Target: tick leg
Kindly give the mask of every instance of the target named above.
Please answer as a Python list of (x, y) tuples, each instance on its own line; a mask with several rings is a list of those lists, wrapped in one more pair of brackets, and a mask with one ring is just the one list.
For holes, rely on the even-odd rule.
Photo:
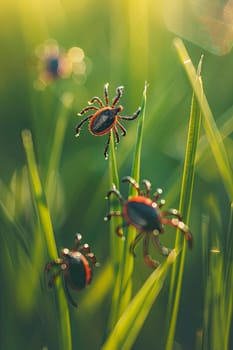
[(123, 233), (122, 228), (128, 226), (128, 225), (125, 221), (124, 223), (117, 226), (116, 229), (116, 233), (119, 237), (123, 237), (124, 234)]
[(113, 108), (117, 103), (120, 99), (123, 93), (123, 88), (125, 87), (121, 86), (118, 86), (120, 87), (117, 87), (116, 91), (117, 95), (116, 96), (113, 100), (112, 105), (111, 107)]
[[(45, 277), (46, 283), (50, 289), (51, 288), (52, 288), (55, 282), (57, 277), (58, 277), (61, 272), (62, 271), (60, 266), (62, 265), (63, 261), (64, 260), (59, 259), (56, 261), (50, 262), (46, 264), (45, 269)], [(50, 271), (53, 267), (59, 267), (59, 270), (54, 273), (49, 279), (48, 281), (47, 278)]]
[(143, 237), (144, 236), (143, 233), (139, 232), (141, 233), (138, 233), (136, 237), (130, 246), (130, 252), (135, 258), (136, 256), (135, 252), (134, 250), (136, 246)]
[(161, 188), (158, 188), (154, 194), (153, 197), (152, 201), (154, 202), (158, 202), (157, 201), (162, 194), (163, 192)]
[(109, 199), (110, 195), (113, 194), (116, 196), (121, 203), (122, 204), (124, 200), (120, 192), (116, 189), (115, 185), (112, 186), (114, 187), (110, 190), (108, 192), (106, 196), (106, 199)]
[(77, 250), (80, 245), (80, 243), (82, 239), (82, 235), (80, 233), (76, 233), (78, 234), (75, 234), (75, 244), (72, 250), (74, 251), (78, 251)]
[(144, 261), (146, 265), (154, 269), (156, 269), (160, 264), (160, 263), (154, 260), (153, 260), (149, 254), (149, 236), (150, 235), (146, 234), (144, 239), (143, 242), (143, 251)]
[(48, 287), (51, 288), (52, 288), (55, 283), (55, 282), (57, 278), (61, 272), (61, 270), (58, 271), (52, 275), (50, 279), (48, 281)]
[(86, 258), (87, 256), (91, 261), (93, 266), (94, 264), (94, 267), (97, 263), (97, 260), (95, 255), (94, 254), (90, 252), (91, 253), (86, 254)]
[(80, 251), (83, 255), (88, 256), (91, 254), (92, 254), (90, 248), (89, 244), (86, 243), (79, 248), (79, 253)]
[(45, 270), (48, 274), (53, 267), (61, 266), (63, 262), (63, 261), (62, 259), (58, 259), (55, 261), (50, 262), (45, 265)]
[(128, 121), (136, 119), (140, 113), (141, 112), (141, 108), (139, 107), (137, 111), (131, 116), (118, 116), (119, 119), (126, 120), (130, 120)]
[(85, 113), (90, 110), (97, 110), (95, 111), (99, 110), (99, 108), (95, 106), (88, 106), (84, 108), (76, 115), (81, 116)]
[(188, 226), (184, 224), (185, 223), (181, 221), (177, 218), (173, 218), (171, 219), (163, 217), (161, 218), (162, 224), (163, 224), (172, 226), (177, 228), (184, 233), (185, 237), (188, 242), (189, 247), (191, 250), (193, 243), (192, 234), (190, 233), (189, 228)]
[(138, 194), (138, 195), (142, 195), (142, 193), (140, 189), (139, 185), (132, 177), (128, 176), (127, 176), (123, 178), (122, 177), (122, 182), (128, 182), (134, 187)]
[[(108, 213), (104, 218), (105, 221), (109, 221), (111, 218), (112, 217), (122, 217), (122, 213), (119, 211), (112, 211)], [(123, 236), (122, 228), (126, 226), (128, 226), (128, 224), (126, 223), (125, 223), (118, 225), (116, 228), (116, 234), (121, 237)], [(118, 196), (118, 193), (116, 194), (114, 190), (114, 192), (109, 191), (110, 195), (112, 193), (114, 193)]]
[(161, 208), (165, 205), (165, 201), (166, 200), (162, 199), (158, 202), (159, 197), (160, 197), (163, 192), (162, 189), (158, 188), (154, 194), (152, 201), (157, 203), (158, 207)]
[(182, 221), (182, 217), (178, 210), (176, 209), (169, 209), (169, 210), (161, 212), (161, 216), (164, 216), (162, 217), (172, 215), (177, 218), (180, 220), (178, 221)]
[(105, 147), (104, 151), (104, 155), (105, 159), (108, 159), (108, 155), (107, 151), (108, 153), (109, 143), (110, 145), (111, 132), (109, 132), (107, 141)]
[(150, 196), (151, 185), (150, 181), (144, 179), (142, 182), (144, 184), (146, 191), (146, 197), (149, 198)]
[(63, 276), (63, 283), (66, 296), (68, 300), (72, 306), (77, 307), (77, 305), (75, 301), (73, 299), (69, 290), (67, 282), (65, 278)]
[(163, 199), (161, 199), (159, 203), (158, 201), (158, 207), (161, 208), (165, 205), (165, 200)]
[(82, 254), (87, 255), (91, 253), (90, 247), (89, 244), (85, 243), (84, 245), (79, 248), (79, 250)]
[(106, 106), (110, 105), (109, 104), (109, 96), (108, 89), (109, 83), (106, 83), (104, 86), (104, 94)]
[(104, 105), (102, 101), (99, 97), (96, 96), (92, 98), (88, 103), (89, 104), (94, 104), (92, 103), (97, 102), (101, 108), (105, 106)]
[(115, 195), (121, 204), (122, 206), (124, 201), (124, 200), (120, 193), (116, 188), (114, 184), (113, 187), (111, 190), (109, 190), (106, 196), (106, 199), (108, 199), (108, 206), (109, 212), (104, 218), (105, 221), (109, 221), (113, 215), (114, 216), (122, 217), (122, 213), (119, 211), (110, 211), (111, 205), (110, 201), (110, 197), (113, 193)]
[(111, 211), (113, 212), (109, 212), (104, 218), (105, 221), (109, 221), (111, 218), (112, 217), (122, 217), (122, 213), (118, 211)]
[[(104, 218), (105, 221), (109, 221), (111, 218), (112, 217), (122, 217), (122, 213), (118, 211), (111, 211), (113, 212), (109, 212)], [(126, 226), (128, 226), (128, 224), (124, 222), (124, 223), (117, 226), (116, 229), (116, 234), (121, 237), (123, 236), (122, 228)]]
[(154, 235), (154, 234), (152, 235), (153, 241), (154, 246), (158, 249), (161, 254), (167, 256), (170, 254), (171, 251), (172, 250), (164, 246), (162, 246), (159, 240), (159, 239), (158, 235)]
[(118, 144), (120, 140), (118, 132), (116, 126), (114, 126), (113, 129), (115, 136), (116, 140), (116, 144)]
[[(84, 245), (83, 245), (79, 248), (79, 252), (80, 252), (84, 255), (91, 260), (92, 264), (95, 265), (97, 263), (95, 255), (91, 252), (90, 247), (86, 242)], [(73, 251), (77, 251), (80, 244), (82, 238), (81, 234), (77, 233), (75, 236), (75, 245), (72, 250)]]
[(118, 125), (122, 132), (122, 136), (125, 136), (127, 132), (126, 130), (121, 123), (118, 122), (120, 121), (116, 121), (117, 125)]
[(82, 120), (76, 127), (76, 132), (75, 136), (78, 137), (79, 135), (81, 126), (94, 115), (91, 115), (87, 117)]

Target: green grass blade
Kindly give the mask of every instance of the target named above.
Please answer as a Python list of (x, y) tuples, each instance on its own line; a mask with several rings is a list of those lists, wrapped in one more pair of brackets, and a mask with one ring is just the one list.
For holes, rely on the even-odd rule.
[[(233, 274), (232, 257), (232, 243), (226, 239), (226, 243), (222, 246), (222, 234), (221, 229), (223, 226), (221, 220), (220, 211), (215, 197), (212, 195), (208, 197), (206, 206), (209, 210), (209, 215), (204, 217), (202, 228), (203, 261), (204, 271), (204, 280), (205, 292), (204, 299), (203, 322), (202, 349), (207, 349), (215, 347), (221, 349), (228, 350), (229, 348), (230, 326), (231, 328), (233, 298), (232, 293)], [(227, 238), (232, 239), (232, 218), (233, 212), (231, 206), (230, 211)]]
[[(123, 245), (123, 241), (116, 235), (115, 230), (117, 224), (118, 226), (121, 222), (121, 218), (115, 216), (110, 222), (110, 244), (111, 260), (113, 268), (115, 278), (114, 282), (114, 286), (112, 296), (112, 301), (110, 313), (108, 327), (109, 332), (114, 325), (117, 319), (117, 314), (119, 298), (120, 281), (119, 270), (120, 263), (122, 256)], [(110, 189), (114, 185), (119, 189), (119, 179), (117, 163), (113, 133), (111, 130), (110, 148), (109, 171)], [(116, 205), (111, 204), (111, 210), (118, 211), (122, 210), (119, 203), (114, 204)]]
[[(190, 113), (189, 125), (186, 148), (185, 158), (182, 181), (180, 199), (179, 210), (182, 214), (185, 222), (188, 224), (190, 214), (194, 182), (195, 166), (195, 161), (201, 121), (201, 114), (195, 95), (193, 94)], [(186, 249), (186, 242), (183, 238), (183, 245), (181, 255), (180, 263), (176, 262), (173, 266), (170, 286), (169, 303), (169, 310), (172, 310), (171, 319), (169, 322), (169, 328), (166, 347), (166, 350), (171, 350), (173, 346), (176, 325), (181, 291)], [(181, 233), (177, 232), (176, 239), (176, 249), (180, 249), (181, 245)], [(201, 58), (198, 71), (196, 75), (196, 81), (201, 81), (200, 74), (202, 59)], [(178, 273), (177, 282), (176, 280), (177, 272)], [(175, 289), (175, 294), (173, 294)]]
[(232, 235), (233, 229), (233, 203), (231, 203), (228, 228), (226, 244), (225, 259), (225, 266), (226, 272), (224, 278), (224, 292), (225, 292), (224, 296), (225, 308), (224, 312), (225, 316), (225, 321), (224, 344), (224, 350), (227, 350), (229, 347), (230, 329), (232, 320), (233, 308), (233, 299), (232, 290), (231, 286), (233, 285), (233, 263), (232, 265), (233, 257), (233, 239)]
[(221, 135), (217, 127), (212, 113), (202, 87), (202, 83), (196, 79), (196, 74), (195, 69), (183, 43), (181, 39), (175, 39), (174, 44), (181, 62), (182, 63), (193, 89), (203, 115), (203, 124), (205, 131), (207, 137), (214, 157), (220, 174), (227, 193), (231, 202), (233, 197), (233, 180), (232, 171), (228, 157), (227, 153), (224, 146)]
[[(218, 118), (218, 126), (223, 140), (224, 140), (230, 136), (233, 132), (233, 107), (231, 107)], [(205, 161), (206, 157), (209, 156), (209, 151), (208, 140), (205, 134), (200, 139), (200, 141), (198, 145), (198, 150), (197, 157), (196, 161), (198, 162), (199, 167), (201, 163)]]
[(82, 309), (81, 307), (79, 311), (78, 309), (79, 314), (82, 313), (82, 317), (85, 317), (85, 314), (88, 313), (88, 315), (93, 315), (99, 307), (102, 307), (102, 304), (112, 288), (114, 277), (113, 269), (111, 261), (107, 261), (104, 265), (100, 267), (101, 271), (98, 271), (95, 275), (95, 282), (94, 280), (95, 285), (94, 288), (86, 288), (85, 293), (82, 298)]
[[(61, 107), (56, 119), (56, 123), (54, 133), (53, 142), (51, 146), (45, 181), (45, 185), (46, 195), (48, 190), (53, 190), (49, 187), (49, 183), (53, 183), (50, 178), (54, 176), (58, 168), (61, 156), (65, 133), (67, 127), (68, 119), (68, 113), (72, 105), (73, 100), (73, 96), (67, 93), (62, 95), (61, 102)], [(53, 188), (55, 186), (50, 186)]]
[[(25, 238), (25, 234), (24, 229), (21, 225), (15, 218), (9, 210), (1, 198), (0, 201), (0, 213), (1, 213), (0, 217), (3, 216), (7, 222), (11, 223), (10, 224), (14, 229), (16, 233), (18, 239), (21, 245), (21, 246), (27, 255), (29, 256), (29, 248), (27, 242)], [(5, 191), (5, 187), (0, 180), (0, 189), (1, 195), (3, 195), (3, 191)]]
[[(30, 131), (24, 130), (22, 133), (22, 138), (27, 160), (29, 175), (31, 182), (31, 188), (35, 203), (36, 208), (39, 219), (41, 230), (44, 234), (45, 239), (47, 246), (49, 258), (53, 260), (58, 258), (58, 255), (54, 235), (50, 214), (47, 205), (44, 191), (40, 180), (39, 173), (37, 167), (32, 138)], [(57, 289), (56, 295), (58, 312), (57, 318), (59, 323), (59, 329), (58, 333), (60, 338), (60, 350), (71, 350), (72, 348), (71, 334), (69, 314), (67, 303), (65, 296), (64, 291), (61, 285), (61, 279), (59, 279), (56, 285)]]
[(203, 332), (201, 341), (202, 343), (202, 348), (200, 349), (208, 349), (209, 347), (208, 341), (209, 343), (207, 328), (208, 330), (208, 324), (210, 324), (210, 309), (209, 305), (210, 303), (210, 298), (206, 297), (209, 293), (210, 289), (210, 279), (208, 278), (209, 264), (209, 258), (208, 254), (209, 250), (208, 243), (208, 236), (209, 220), (209, 216), (205, 215), (203, 215), (202, 220), (202, 226), (201, 230), (202, 234), (202, 241), (201, 239), (202, 247), (202, 255), (203, 277), (203, 284), (205, 287), (205, 296), (206, 300), (204, 304), (205, 304), (203, 310), (203, 327), (205, 331)]
[[(131, 298), (132, 292), (132, 282), (131, 277), (133, 272), (134, 262), (134, 257), (129, 253), (130, 249), (130, 245), (134, 239), (136, 235), (136, 230), (132, 227), (128, 227), (124, 246), (122, 262), (121, 267), (121, 279), (120, 296), (118, 312), (118, 319), (127, 306)], [(141, 115), (139, 120), (134, 154), (132, 165), (131, 175), (138, 183), (140, 180), (140, 172), (141, 154), (143, 134), (143, 129), (145, 116), (146, 106), (147, 89), (148, 85), (145, 83), (142, 100), (141, 111)], [(134, 190), (130, 185), (129, 192), (129, 196), (135, 194)]]
[(109, 337), (103, 346), (101, 350), (126, 350), (131, 349), (139, 333), (150, 310), (164, 283), (164, 281), (168, 273), (170, 265), (175, 259), (176, 254), (174, 250), (169, 256), (163, 265), (161, 265), (155, 270), (151, 274), (136, 295), (132, 300), (123, 313)]
[(224, 250), (222, 249), (221, 238), (221, 229), (222, 225), (216, 198), (213, 195), (208, 196), (206, 206), (209, 211), (208, 215), (211, 219), (203, 225), (203, 250), (205, 263), (204, 276), (205, 293), (204, 300), (203, 335), (203, 342), (202, 349), (215, 347), (220, 349), (224, 349), (224, 337), (226, 322), (225, 302), (224, 289), (226, 285), (224, 277)]
[[(193, 94), (191, 104), (190, 117), (189, 128), (187, 142), (185, 159), (183, 173), (182, 186), (180, 200), (179, 209), (183, 216), (186, 223), (189, 219), (190, 211), (191, 207), (190, 194), (192, 195), (192, 191), (194, 182), (194, 172), (195, 158), (197, 146), (198, 137), (200, 128), (200, 124), (201, 118), (199, 109), (194, 95)], [(171, 309), (173, 290), (174, 292), (176, 274), (179, 267), (177, 261), (173, 266), (170, 286), (169, 301), (169, 309)], [(180, 232), (176, 237), (176, 242), (175, 244), (176, 248), (179, 248), (181, 244), (181, 237)], [(190, 190), (186, 192), (189, 187)], [(186, 250), (186, 247), (183, 248)]]
[[(111, 240), (111, 254), (115, 276), (116, 276), (114, 286), (110, 316), (108, 329), (111, 330), (115, 324), (131, 298), (131, 276), (133, 269), (133, 259), (129, 253), (129, 243), (128, 232), (125, 240), (118, 237), (115, 232), (116, 225), (121, 224), (121, 218), (116, 217), (111, 220), (110, 228)], [(139, 177), (142, 136), (143, 125), (144, 121), (146, 97), (146, 93), (147, 83), (144, 90), (143, 96), (141, 116), (139, 120), (137, 137), (132, 174), (138, 182)], [(109, 167), (110, 185), (115, 184), (118, 189), (119, 187), (119, 180), (116, 157), (113, 137), (111, 137), (110, 144), (110, 158)], [(117, 203), (112, 209), (117, 211), (121, 210), (119, 203)], [(125, 288), (127, 284), (128, 288)]]
[[(146, 109), (147, 91), (148, 85), (146, 81), (144, 86), (142, 102), (141, 107), (141, 116), (138, 123), (138, 127), (134, 155), (132, 166), (131, 176), (138, 182), (139, 182), (140, 178), (140, 174), (141, 154), (142, 144), (145, 115)], [(133, 188), (131, 188), (130, 193), (131, 196), (134, 192)]]
[[(116, 226), (121, 223), (121, 218), (112, 218), (110, 227), (111, 235), (111, 254), (116, 278), (114, 286), (110, 316), (109, 329), (110, 331), (123, 311), (128, 304), (131, 298), (131, 290), (132, 286), (131, 279), (131, 275), (133, 271), (133, 257), (129, 253), (129, 242), (132, 242), (132, 235), (128, 232), (125, 240), (118, 237), (115, 232)], [(145, 85), (143, 96), (141, 116), (138, 123), (138, 128), (136, 145), (132, 170), (132, 175), (137, 181), (139, 180), (140, 162), (141, 155), (142, 135), (145, 113), (146, 95), (147, 83)], [(119, 180), (113, 136), (111, 137), (110, 146), (110, 161), (109, 165), (110, 181), (111, 187), (113, 183), (119, 188)], [(120, 205), (117, 203), (113, 209), (117, 211), (121, 211)], [(133, 238), (135, 234), (133, 231)]]

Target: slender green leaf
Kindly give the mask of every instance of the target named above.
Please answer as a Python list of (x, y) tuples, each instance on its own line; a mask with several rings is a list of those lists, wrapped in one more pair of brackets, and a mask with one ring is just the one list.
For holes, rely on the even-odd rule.
[(232, 293), (233, 277), (233, 263), (232, 265), (233, 257), (233, 239), (232, 235), (233, 229), (233, 203), (231, 203), (230, 211), (228, 228), (227, 233), (226, 247), (225, 256), (225, 265), (224, 288), (224, 297), (225, 307), (224, 312), (225, 318), (224, 345), (224, 350), (225, 350), (229, 349), (230, 327), (231, 327), (233, 311), (233, 297)]
[(113, 283), (114, 279), (113, 267), (111, 262), (107, 261), (104, 265), (100, 265), (98, 272), (96, 268), (94, 279), (94, 286), (91, 288), (86, 288), (85, 293), (82, 298), (82, 307), (78, 311), (79, 315), (81, 312), (84, 318), (86, 313), (91, 315), (97, 310), (104, 301), (109, 292), (112, 288)]
[[(54, 260), (58, 258), (57, 250), (54, 235), (50, 214), (47, 206), (45, 194), (40, 180), (39, 173), (37, 167), (32, 138), (31, 134), (29, 130), (23, 130), (22, 135), (23, 143), (26, 155), (29, 174), (31, 182), (31, 188), (32, 192), (35, 202), (36, 210), (38, 215), (41, 228), (46, 240), (49, 258), (52, 260)], [(56, 298), (57, 300), (57, 305), (59, 328), (60, 346), (61, 350), (72, 350), (71, 332), (70, 325), (69, 312), (63, 288), (61, 286), (61, 279), (58, 279), (56, 286), (57, 288)]]
[[(185, 222), (188, 224), (191, 208), (195, 169), (195, 161), (200, 128), (201, 114), (195, 95), (193, 94), (190, 113), (189, 127), (188, 132), (184, 165), (181, 189), (179, 209), (183, 216)], [(175, 263), (172, 270), (172, 274), (170, 286), (169, 303), (169, 310), (172, 310), (171, 319), (168, 321), (169, 325), (169, 330), (167, 339), (166, 350), (171, 350), (173, 346), (178, 313), (182, 282), (186, 250), (186, 242), (184, 238), (180, 262)], [(201, 69), (202, 58), (201, 58), (196, 76), (196, 82), (197, 80), (202, 88), (200, 73)], [(180, 233), (177, 232), (176, 239), (176, 249), (179, 249), (181, 245)], [(177, 272), (179, 274), (176, 281)]]
[[(133, 238), (129, 231), (135, 231), (131, 227), (126, 234), (126, 238), (119, 239), (115, 232), (116, 225), (121, 224), (121, 218), (116, 217), (111, 220), (111, 253), (116, 278), (115, 280), (112, 301), (112, 305), (110, 313), (109, 330), (113, 327), (123, 311), (128, 304), (131, 298), (131, 276), (133, 269), (133, 258), (129, 253), (129, 245)], [(142, 109), (140, 118), (138, 124), (138, 128), (132, 172), (132, 176), (138, 181), (139, 179), (140, 163), (142, 139), (142, 135), (145, 113), (146, 95), (147, 83), (145, 86), (143, 93)], [(113, 137), (111, 137), (110, 146), (110, 184), (115, 184), (118, 189), (119, 187), (119, 179)], [(113, 210), (119, 211), (121, 210), (120, 205), (116, 204)]]
[[(125, 241), (123, 253), (123, 257), (121, 261), (120, 271), (121, 277), (120, 296), (118, 312), (118, 319), (122, 313), (125, 309), (129, 302), (131, 298), (132, 292), (132, 282), (131, 277), (133, 272), (134, 262), (133, 254), (129, 254), (130, 246), (136, 235), (136, 230), (132, 227), (128, 227)], [(131, 175), (138, 183), (140, 180), (140, 172), (141, 154), (143, 134), (144, 120), (145, 118), (146, 106), (147, 88), (149, 84), (145, 83), (143, 94), (141, 109), (141, 116), (138, 122), (138, 127), (133, 160), (132, 165)], [(135, 189), (130, 186), (129, 191), (129, 196), (135, 195)]]
[(189, 79), (193, 89), (203, 115), (203, 123), (208, 140), (214, 157), (220, 174), (228, 195), (231, 202), (233, 197), (233, 180), (232, 171), (228, 157), (227, 153), (224, 146), (221, 135), (217, 127), (206, 97), (203, 91), (202, 82), (196, 79), (196, 74), (195, 69), (183, 43), (181, 39), (174, 39), (174, 44), (181, 62), (184, 68)]
[[(114, 275), (115, 276), (113, 292), (112, 297), (112, 302), (109, 319), (108, 328), (110, 331), (115, 324), (117, 319), (119, 298), (120, 282), (120, 277), (119, 272), (120, 262), (122, 258), (122, 254), (124, 241), (117, 236), (115, 231), (117, 225), (121, 224), (121, 217), (114, 217), (110, 222), (110, 243), (111, 259), (113, 267)], [(115, 151), (114, 138), (111, 130), (110, 149), (109, 169), (110, 189), (114, 185), (119, 189), (119, 179), (117, 163)], [(119, 202), (114, 205), (115, 206), (111, 205), (111, 210), (117, 211), (121, 210)]]
[[(214, 195), (210, 195), (207, 200), (207, 207), (209, 211), (208, 216), (205, 217), (202, 234), (204, 266), (204, 280), (205, 284), (203, 328), (202, 347), (203, 349), (216, 348), (227, 350), (229, 347), (229, 329), (231, 321), (232, 309), (232, 292), (231, 288), (233, 276), (228, 274), (230, 270), (232, 274), (232, 259), (228, 260), (227, 252), (228, 248), (223, 246), (222, 235), (221, 229), (223, 226), (217, 203), (217, 199)], [(230, 213), (229, 227), (232, 231), (232, 219), (231, 217), (232, 213)]]
[(65, 132), (67, 127), (68, 117), (68, 112), (72, 105), (73, 100), (73, 96), (67, 93), (62, 95), (61, 102), (61, 107), (56, 119), (56, 123), (54, 133), (53, 142), (51, 146), (49, 157), (49, 161), (48, 163), (46, 176), (45, 183), (46, 195), (48, 191), (52, 191), (53, 185), (52, 188), (49, 188), (49, 183), (53, 183), (50, 178), (51, 177), (53, 178), (59, 166), (60, 158), (61, 158), (62, 148), (64, 141)]
[(101, 350), (126, 350), (131, 349), (139, 333), (150, 310), (164, 283), (164, 281), (169, 271), (170, 264), (175, 260), (176, 256), (175, 249), (166, 260), (164, 264), (159, 266), (158, 268), (153, 271), (144, 284), (130, 303), (126, 308), (111, 333), (109, 337), (103, 346)]

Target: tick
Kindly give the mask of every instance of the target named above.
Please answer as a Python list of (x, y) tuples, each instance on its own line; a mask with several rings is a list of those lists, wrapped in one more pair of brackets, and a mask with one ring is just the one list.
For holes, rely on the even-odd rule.
[(75, 291), (79, 291), (85, 288), (91, 282), (93, 274), (93, 268), (96, 264), (96, 259), (95, 255), (91, 252), (88, 244), (80, 245), (81, 240), (82, 238), (81, 234), (75, 234), (75, 246), (71, 249), (63, 248), (61, 252), (62, 257), (54, 261), (47, 263), (45, 267), (45, 273), (50, 274), (52, 268), (57, 269), (54, 273), (50, 275), (48, 282), (48, 287), (51, 288), (54, 286), (57, 277), (62, 273), (62, 279), (65, 293), (68, 300), (74, 307), (78, 307), (76, 303), (73, 299), (70, 292), (69, 287)]
[[(88, 102), (89, 106), (86, 107), (79, 112), (78, 115), (81, 116), (89, 111), (94, 111), (94, 113), (84, 118), (76, 127), (76, 135), (74, 136), (79, 136), (81, 126), (87, 121), (89, 121), (89, 130), (92, 134), (96, 136), (100, 136), (108, 134), (107, 143), (106, 141), (104, 152), (105, 159), (109, 158), (108, 157), (108, 151), (111, 135), (111, 131), (112, 129), (115, 136), (115, 141), (117, 145), (119, 143), (120, 139), (117, 127), (119, 127), (123, 136), (127, 135), (126, 134), (126, 130), (119, 120), (125, 120), (130, 121), (136, 119), (139, 115), (141, 110), (140, 106), (137, 110), (132, 116), (120, 116), (119, 113), (121, 113), (123, 109), (123, 105), (117, 105), (123, 93), (123, 86), (117, 87), (116, 91), (116, 95), (109, 106), (109, 95), (108, 88), (109, 84), (107, 82), (104, 86), (104, 93), (105, 105), (99, 97), (94, 97)], [(94, 105), (95, 102), (98, 105)]]
[(162, 189), (157, 189), (152, 198), (150, 198), (151, 184), (148, 180), (143, 180), (143, 184), (145, 188), (145, 195), (136, 181), (132, 177), (128, 176), (122, 179), (122, 182), (127, 182), (133, 186), (137, 193), (137, 194), (125, 200), (114, 185), (107, 193), (107, 197), (110, 207), (110, 196), (114, 194), (119, 201), (123, 211), (111, 211), (106, 215), (105, 220), (109, 220), (114, 216), (118, 216), (123, 218), (123, 223), (116, 227), (116, 232), (119, 236), (123, 236), (122, 228), (130, 225), (136, 228), (137, 232), (138, 232), (130, 247), (130, 252), (135, 256), (134, 250), (137, 244), (143, 239), (143, 255), (145, 264), (155, 269), (160, 263), (154, 260), (153, 260), (149, 254), (149, 238), (152, 237), (153, 243), (162, 255), (168, 256), (171, 250), (160, 243), (158, 235), (164, 232), (164, 225), (169, 225), (177, 228), (184, 233), (185, 237), (188, 242), (190, 249), (192, 246), (192, 236), (188, 227), (182, 220), (181, 214), (179, 213), (177, 209), (169, 209), (165, 211), (161, 211), (162, 206), (166, 203), (163, 199), (159, 200), (162, 193)]

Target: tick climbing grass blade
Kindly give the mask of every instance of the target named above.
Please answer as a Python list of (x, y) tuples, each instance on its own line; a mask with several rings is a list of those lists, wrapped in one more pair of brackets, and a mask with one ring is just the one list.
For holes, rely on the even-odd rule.
[[(128, 304), (131, 298), (131, 277), (133, 270), (133, 258), (129, 253), (129, 248), (132, 237), (128, 237), (129, 231), (125, 234), (126, 239), (124, 240), (117, 237), (115, 230), (117, 225), (121, 223), (121, 218), (118, 217), (111, 221), (111, 244), (112, 258), (114, 269), (116, 276), (113, 293), (109, 324), (109, 330), (111, 330), (120, 316), (122, 312)], [(135, 150), (134, 155), (132, 169), (132, 174), (138, 182), (139, 181), (140, 165), (142, 141), (142, 136), (145, 114), (146, 98), (147, 84), (145, 84), (142, 101), (141, 111), (138, 122), (138, 127)], [(119, 180), (113, 136), (111, 137), (110, 144), (110, 160), (109, 164), (110, 166), (109, 170), (110, 174), (110, 185), (115, 184), (119, 190)], [(119, 203), (114, 208), (114, 210), (119, 211), (121, 210)]]
[[(50, 214), (47, 206), (46, 199), (43, 187), (40, 179), (35, 156), (34, 149), (31, 132), (28, 130), (23, 130), (22, 135), (23, 145), (25, 150), (29, 174), (31, 185), (31, 191), (34, 198), (35, 204), (35, 208), (38, 215), (42, 233), (43, 233), (47, 246), (49, 256), (52, 261), (58, 258), (57, 250), (54, 235)], [(63, 289), (61, 287), (61, 281), (62, 280), (58, 279), (56, 296), (57, 302), (57, 317), (59, 324), (59, 332), (60, 342), (59, 342), (61, 350), (72, 350), (71, 331), (70, 324), (69, 313), (65, 296)]]
[(139, 108), (130, 116), (121, 116), (120, 114), (123, 110), (123, 106), (118, 104), (123, 94), (123, 86), (116, 87), (116, 95), (113, 100), (111, 104), (109, 104), (109, 97), (108, 88), (109, 84), (107, 82), (104, 86), (104, 103), (100, 98), (95, 96), (88, 102), (88, 106), (82, 109), (78, 115), (81, 116), (87, 112), (93, 111), (91, 114), (82, 119), (76, 127), (76, 136), (79, 136), (80, 131), (81, 127), (85, 122), (89, 121), (89, 129), (92, 134), (97, 136), (108, 135), (104, 150), (104, 156), (106, 160), (108, 157), (108, 151), (110, 140), (113, 136), (116, 138), (116, 142), (119, 143), (120, 141), (120, 136), (118, 131), (118, 127), (124, 137), (126, 134), (126, 130), (120, 121), (123, 120), (131, 121), (137, 118), (140, 114), (141, 108)]
[[(120, 272), (121, 277), (120, 278), (121, 283), (120, 288), (118, 314), (118, 319), (129, 303), (131, 299), (132, 293), (132, 276), (134, 264), (134, 259), (133, 255), (129, 253), (130, 251), (130, 246), (134, 239), (136, 235), (136, 230), (132, 227), (128, 227), (123, 251), (123, 256), (121, 261)], [(138, 122), (138, 126), (135, 147), (133, 159), (132, 164), (131, 176), (135, 179), (136, 183), (140, 181), (141, 150), (142, 149), (143, 131), (146, 108), (147, 89), (148, 85), (145, 81), (142, 99), (141, 110), (141, 115)], [(129, 196), (133, 195), (135, 190), (131, 185), (129, 191)]]

